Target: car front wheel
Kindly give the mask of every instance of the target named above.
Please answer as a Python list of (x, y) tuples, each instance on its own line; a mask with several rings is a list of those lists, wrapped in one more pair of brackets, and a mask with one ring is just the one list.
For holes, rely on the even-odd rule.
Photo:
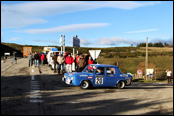
[(125, 82), (124, 81), (120, 81), (116, 86), (117, 89), (121, 89), (125, 88)]
[(89, 81), (84, 81), (82, 82), (80, 87), (83, 89), (87, 89), (91, 86), (90, 85)]

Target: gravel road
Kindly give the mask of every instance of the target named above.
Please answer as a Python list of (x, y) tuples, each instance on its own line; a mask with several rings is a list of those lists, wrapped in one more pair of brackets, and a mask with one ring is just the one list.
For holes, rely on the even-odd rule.
[(7, 60), (5, 63), (1, 63), (1, 115), (173, 115), (173, 84), (161, 83), (141, 83), (135, 82), (130, 86), (126, 86), (126, 89), (106, 88), (94, 88), (86, 90), (83, 90), (78, 87), (71, 86), (67, 85), (61, 81), (62, 75), (58, 75), (51, 70), (47, 65), (41, 66), (38, 68), (32, 67), (28, 67), (28, 62), (27, 58), (20, 58), (17, 64), (11, 64), (11, 60)]

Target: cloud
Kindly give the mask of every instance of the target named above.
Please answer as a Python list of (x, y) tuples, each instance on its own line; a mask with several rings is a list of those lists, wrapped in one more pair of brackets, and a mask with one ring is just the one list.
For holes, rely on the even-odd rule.
[(54, 40), (48, 39), (50, 40), (46, 40), (34, 39), (36, 40), (32, 40), (36, 42), (42, 42), (40, 43), (44, 42), (54, 44), (58, 44), (60, 43)]
[(53, 33), (64, 32), (69, 32), (83, 30), (95, 28), (100, 27), (108, 26), (110, 24), (108, 23), (84, 23), (82, 24), (74, 24), (62, 26), (52, 28), (42, 29), (36, 29), (20, 30), (16, 31), (19, 32), (23, 32), (33, 34), (49, 33)]
[(135, 41), (131, 39), (126, 39), (115, 37), (111, 37), (113, 38), (100, 38), (96, 40), (96, 43), (100, 45), (106, 45), (113, 46), (123, 44), (129, 45), (133, 44), (137, 44), (141, 42), (142, 41)]
[(164, 40), (166, 39), (156, 38), (155, 38), (149, 41), (150, 42), (154, 43), (159, 42), (171, 44), (173, 44), (173, 37), (169, 37), (171, 38)]
[(2, 28), (15, 28), (22, 27), (34, 24), (46, 23), (48, 22), (44, 19), (39, 17), (47, 16), (56, 15), (67, 13), (70, 13), (80, 11), (91, 10), (101, 8), (116, 8), (128, 10), (128, 9), (132, 9), (145, 6), (149, 6), (158, 4), (161, 2), (145, 2), (125, 1), (94, 1), (90, 2), (82, 1), (33, 1), (35, 2), (30, 2), (15, 4), (1, 4), (1, 24)]
[(124, 32), (127, 33), (139, 33), (146, 32), (157, 31), (159, 29), (149, 29), (145, 30), (134, 31)]
[(86, 45), (90, 45), (92, 43), (90, 42), (89, 41), (84, 39), (80, 39), (80, 44)]
[(22, 38), (14, 37), (16, 38), (11, 38), (6, 41), (13, 41), (20, 40)]

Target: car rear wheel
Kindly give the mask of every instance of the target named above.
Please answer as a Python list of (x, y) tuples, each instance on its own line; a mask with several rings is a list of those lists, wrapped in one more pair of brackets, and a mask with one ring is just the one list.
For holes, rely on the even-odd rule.
[(124, 81), (120, 81), (116, 86), (117, 89), (121, 89), (125, 88), (125, 82)]
[(83, 81), (80, 86), (82, 89), (87, 89), (91, 86), (90, 85), (89, 81)]

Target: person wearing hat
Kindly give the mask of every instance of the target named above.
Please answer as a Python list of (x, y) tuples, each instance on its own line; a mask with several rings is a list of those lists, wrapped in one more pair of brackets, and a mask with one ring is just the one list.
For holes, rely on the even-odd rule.
[(166, 70), (168, 81), (168, 83), (171, 82), (171, 75), (172, 77), (171, 73), (172, 73), (169, 68), (168, 70)]

